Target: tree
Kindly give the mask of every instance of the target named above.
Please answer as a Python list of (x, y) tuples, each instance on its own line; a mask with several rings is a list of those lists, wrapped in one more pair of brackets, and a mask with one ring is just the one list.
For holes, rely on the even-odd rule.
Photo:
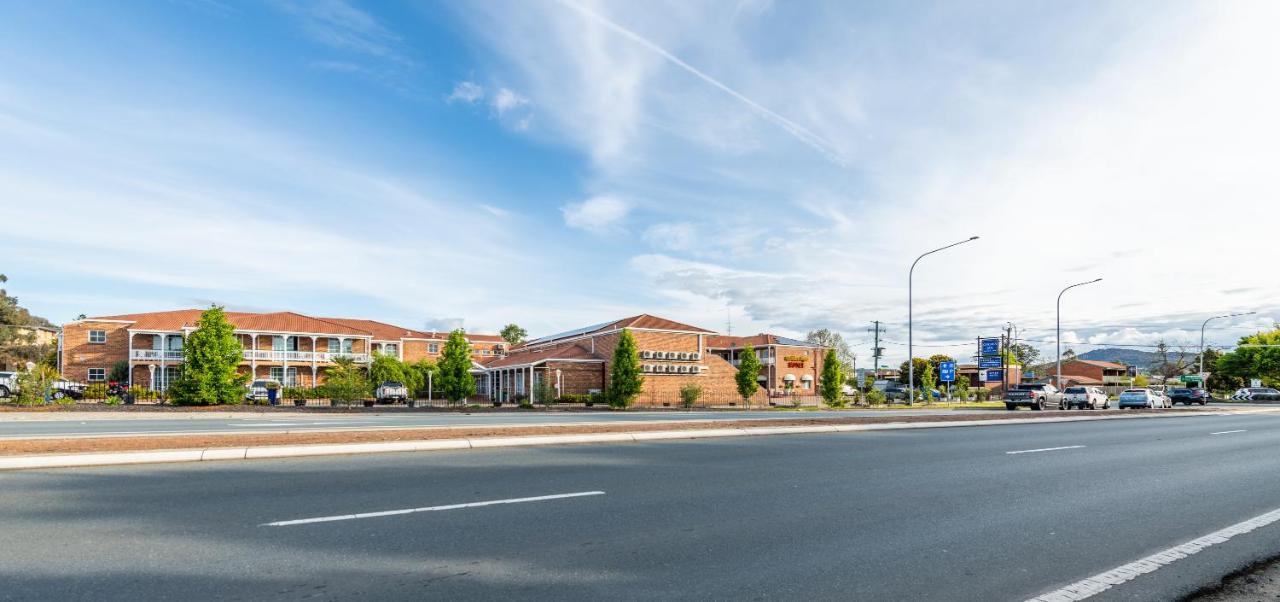
[[(1023, 366), (1030, 366), (1034, 365), (1040, 361), (1040, 353), (1039, 349), (1032, 345), (1025, 343), (1015, 343), (1008, 346), (1009, 356), (1009, 361)], [(1064, 353), (1064, 362), (1068, 359)], [(1073, 352), (1070, 359), (1074, 359), (1074, 354)]]
[(954, 383), (954, 387), (955, 395), (962, 401), (967, 401), (969, 396), (969, 381), (968, 377), (960, 374), (957, 369), (956, 379)]
[(926, 363), (923, 371), (920, 377), (921, 388), (925, 403), (932, 402), (932, 393), (936, 386), (936, 381), (933, 363)]
[[(0, 287), (0, 368), (6, 367), (24, 369), (27, 362), (36, 363), (52, 350), (50, 345), (38, 345), (32, 332), (18, 329), (21, 327), (53, 326), (47, 319), (32, 315), (24, 308), (20, 306), (17, 298), (9, 296), (4, 289)], [(0, 273), (0, 284), (7, 282), (7, 277)]]
[(349, 357), (339, 357), (334, 359), (333, 364), (326, 372), (326, 378), (323, 389), (333, 403), (341, 402), (349, 406), (351, 402), (364, 399), (372, 393), (372, 386), (365, 373), (365, 369)]
[(1197, 369), (1202, 364), (1206, 372), (1211, 374), (1204, 384), (1206, 389), (1211, 388), (1215, 390), (1233, 390), (1247, 386), (1248, 380), (1232, 374), (1219, 373), (1217, 366), (1220, 359), (1226, 355), (1223, 351), (1211, 348), (1205, 348), (1203, 355), (1203, 365), (1199, 353), (1195, 356), (1192, 363)]
[(514, 323), (509, 323), (501, 329), (500, 335), (510, 346), (514, 346), (524, 342), (528, 334), (526, 330)]
[(114, 363), (111, 367), (108, 377), (108, 381), (120, 383), (127, 383), (130, 381), (129, 364), (127, 360), (121, 360)]
[(1143, 388), (1147, 387), (1149, 384), (1149, 380), (1146, 375), (1139, 374), (1134, 377), (1133, 382), (1133, 386)]
[(1229, 353), (1224, 354), (1217, 360), (1213, 377), (1215, 381), (1220, 377), (1234, 378), (1247, 383), (1249, 379), (1258, 378), (1263, 380), (1266, 385), (1280, 380), (1280, 347), (1270, 347), (1261, 345), (1280, 345), (1280, 329), (1268, 332), (1261, 332), (1241, 338), (1236, 349)]
[(394, 356), (379, 354), (375, 354), (369, 367), (369, 378), (375, 386), (387, 381), (397, 381), (408, 385), (404, 365)]
[(38, 405), (44, 403), (51, 390), (53, 383), (61, 378), (57, 370), (40, 364), (32, 370), (19, 373), (17, 377), (18, 392), (16, 401), (20, 405), (29, 406)]
[(735, 379), (738, 393), (743, 399), (745, 405), (750, 407), (752, 398), (759, 388), (758, 377), (761, 369), (761, 365), (753, 347), (747, 344), (738, 355), (739, 364)]
[(238, 373), (237, 368), (243, 357), (242, 347), (234, 332), (234, 328), (227, 319), (222, 307), (215, 305), (202, 313), (196, 328), (187, 338), (183, 348), (184, 361), (178, 376), (168, 390), (174, 403), (180, 405), (211, 405), (238, 404), (243, 400), (245, 384), (250, 375)]
[(445, 398), (455, 403), (462, 402), (476, 393), (476, 385), (474, 377), (470, 372), (472, 365), (471, 350), (462, 328), (452, 331), (443, 349), (438, 365), (438, 380), (435, 384)]
[[(921, 383), (921, 376), (926, 365), (929, 365), (929, 361), (922, 358), (913, 358), (914, 370), (914, 382), (909, 384), (913, 387), (918, 387)], [(900, 366), (899, 382), (905, 384), (909, 374), (907, 361), (903, 361)]]
[(840, 333), (825, 328), (808, 332), (805, 340), (836, 352), (837, 359), (841, 365), (841, 374), (848, 374), (853, 372), (856, 364), (856, 355)]
[(1063, 362), (1073, 361), (1077, 358), (1077, 354), (1070, 348), (1063, 352), (1062, 357)]
[(826, 404), (833, 408), (844, 406), (842, 386), (844, 382), (841, 364), (834, 349), (828, 347), (824, 360), (819, 388), (820, 393)]
[(703, 389), (700, 384), (692, 383), (687, 383), (680, 388), (680, 395), (682, 406), (687, 409), (691, 409), (695, 406), (697, 401), (703, 393)]
[(424, 395), (430, 396), (429, 390), (434, 388), (434, 385), (438, 377), (438, 366), (433, 362), (425, 358), (406, 366), (406, 372), (414, 375), (413, 384), (417, 387), (413, 391), (414, 397), (420, 397)]
[(612, 407), (625, 409), (631, 405), (635, 398), (642, 390), (644, 379), (640, 371), (639, 352), (634, 338), (629, 331), (624, 329), (621, 334), (613, 354), (610, 378), (606, 392), (608, 402)]
[(1152, 372), (1161, 376), (1166, 380), (1170, 379), (1185, 373), (1189, 367), (1186, 349), (1182, 348), (1171, 357), (1169, 348), (1164, 340), (1159, 340), (1155, 349), (1156, 359), (1152, 367)]

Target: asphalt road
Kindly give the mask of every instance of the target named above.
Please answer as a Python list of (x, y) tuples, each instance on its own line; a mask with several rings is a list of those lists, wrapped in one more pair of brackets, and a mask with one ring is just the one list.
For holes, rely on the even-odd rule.
[[(1280, 507), (1280, 413), (808, 435), (235, 462), (0, 473), (0, 600), (525, 599), (691, 599), (1024, 600)], [(1169, 600), (1280, 549), (1280, 522), (1237, 537), (1103, 593), (1097, 600)], [(267, 523), (444, 505), (432, 511), (276, 526)], [(576, 493), (575, 497), (473, 507), (447, 505)]]
[(238, 433), (275, 431), (368, 430), (414, 427), (509, 426), (697, 420), (715, 421), (784, 419), (801, 417), (844, 416), (933, 415), (943, 413), (991, 413), (993, 409), (951, 410), (898, 409), (808, 413), (765, 411), (618, 412), (482, 413), (471, 414), (438, 412), (373, 414), (369, 415), (271, 414), (249, 418), (227, 418), (204, 416), (190, 419), (152, 418), (141, 415), (112, 419), (66, 420), (53, 416), (48, 420), (7, 420), (0, 414), (0, 438), (167, 434), (230, 432)]

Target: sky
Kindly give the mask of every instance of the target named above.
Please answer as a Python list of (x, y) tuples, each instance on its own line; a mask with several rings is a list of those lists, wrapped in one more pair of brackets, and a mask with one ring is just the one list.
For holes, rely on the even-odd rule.
[(1202, 320), (1222, 313), (1258, 313), (1211, 322), (1206, 341), (1223, 346), (1280, 320), (1279, 251), (1266, 233), (1280, 225), (1280, 78), (1274, 77), (1280, 4), (1266, 1), (979, 2), (469, 0), (465, 2), (175, 0), (146, 3), (41, 2), (0, 4), (0, 269), (25, 307), (60, 324), (76, 317), (207, 306), (371, 318), (410, 327), (493, 332), (514, 321), (536, 336), (645, 312), (735, 335), (768, 332), (798, 337), (818, 327), (840, 331), (866, 366), (872, 320), (883, 322), (887, 364), (906, 358), (909, 268), (919, 254), (976, 235), (979, 239), (921, 259), (914, 271), (911, 299), (916, 354), (972, 355), (975, 339), (1014, 324), (1021, 338), (1052, 350), (1058, 293), (1067, 285), (1100, 278), (1061, 297), (1062, 344), (1078, 352), (1109, 344), (1197, 346)]

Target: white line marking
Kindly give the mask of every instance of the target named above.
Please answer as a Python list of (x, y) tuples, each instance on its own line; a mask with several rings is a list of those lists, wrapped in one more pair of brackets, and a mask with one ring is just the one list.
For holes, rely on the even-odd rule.
[(303, 425), (306, 423), (288, 422), (271, 422), (267, 423), (234, 423), (230, 426), (247, 427), (264, 427), (287, 426), (298, 426)]
[(1053, 600), (1082, 600), (1102, 592), (1110, 588), (1132, 580), (1145, 573), (1149, 573), (1214, 545), (1224, 543), (1237, 535), (1242, 535), (1280, 520), (1280, 508), (1267, 513), (1231, 526), (1127, 564), (1082, 580), (1055, 591), (1028, 600), (1028, 602), (1047, 602)]
[(283, 526), (359, 519), (448, 510), (530, 502), (544, 501), (558, 499), (603, 495), (604, 491), (581, 492), (476, 502), (427, 507), (331, 516), (281, 521), (266, 523), (259, 526)]
[(1209, 435), (1217, 435), (1237, 433), (1244, 432), (1248, 431), (1244, 429), (1239, 430), (1232, 430), (1217, 432), (1213, 432)]
[(1009, 451), (1004, 453), (1011, 455), (1019, 454), (1061, 450), (1083, 448), (1087, 446), (1081, 445), (1075, 445), (1073, 446), (1067, 446), (1047, 448), (1033, 449), (1029, 450)]

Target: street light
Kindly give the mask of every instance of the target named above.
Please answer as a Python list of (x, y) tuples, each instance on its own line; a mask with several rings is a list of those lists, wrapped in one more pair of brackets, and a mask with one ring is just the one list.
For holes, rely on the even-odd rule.
[(980, 237), (975, 235), (967, 239), (923, 253), (913, 262), (909, 271), (909, 292), (908, 307), (909, 311), (908, 334), (908, 360), (909, 376), (907, 384), (910, 394), (908, 404), (914, 403), (914, 383), (913, 338), (913, 310), (912, 306), (913, 296), (913, 275), (914, 269), (917, 263), (926, 256), (944, 250), (978, 239)]
[(1061, 291), (1057, 298), (1057, 307), (1056, 344), (1057, 349), (1056, 358), (1056, 378), (1055, 385), (1060, 388), (1062, 387), (1061, 370), (1061, 359), (1062, 355), (1061, 348), (1061, 322), (1060, 318), (1061, 314), (1060, 308), (1062, 295), (1068, 290), (1072, 288), (1102, 281), (1102, 277), (1097, 279), (1068, 286)]
[[(1210, 320), (1235, 317), (1247, 315), (1252, 315), (1258, 313), (1255, 311), (1249, 311), (1251, 312), (1237, 313), (1226, 315), (1216, 316), (1206, 319), (1202, 324), (1200, 337), (1199, 356), (1199, 373), (1202, 379), (1204, 378), (1204, 338), (1205, 328)], [(1202, 385), (1205, 384), (1202, 380)]]

